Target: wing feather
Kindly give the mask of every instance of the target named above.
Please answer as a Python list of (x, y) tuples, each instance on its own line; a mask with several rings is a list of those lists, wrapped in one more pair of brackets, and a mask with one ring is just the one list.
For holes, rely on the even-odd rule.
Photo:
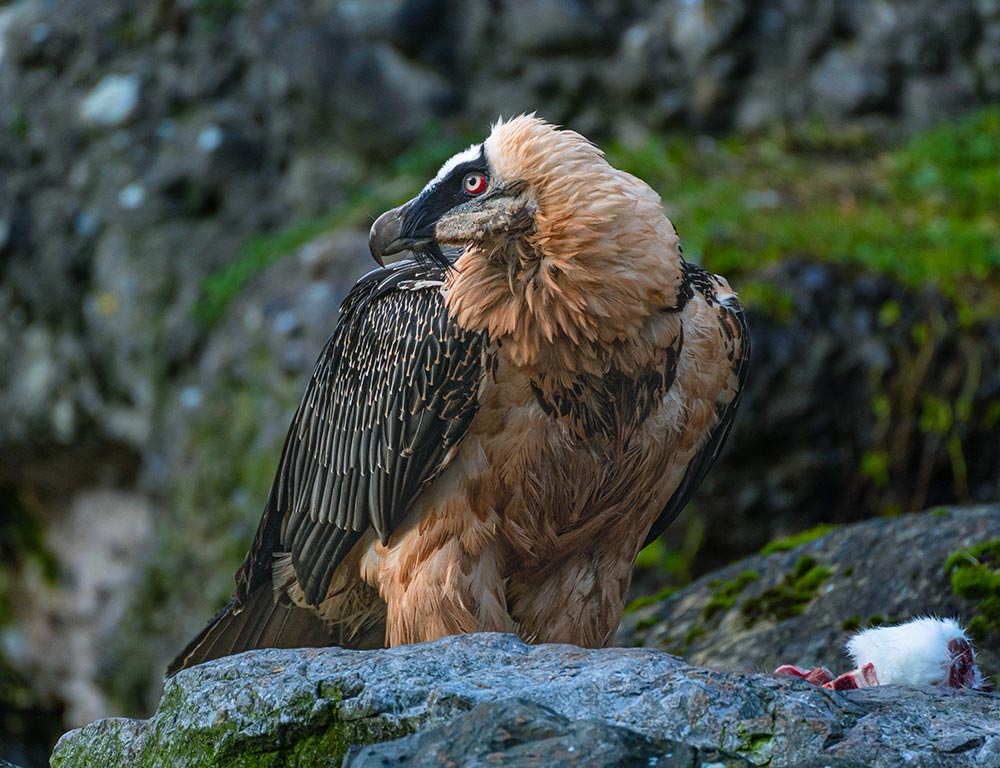
[(434, 267), (405, 262), (375, 271), (358, 282), (343, 304), (337, 327), (320, 356), (287, 437), (272, 491), (254, 544), (237, 576), (237, 600), (244, 599), (269, 575), (274, 554), (290, 552), (292, 566), (307, 601), (314, 606), (324, 599), (336, 567), (370, 527), (384, 543), (405, 515), (428, 480), (440, 472), (478, 409), (477, 392), (484, 372), (482, 335), (461, 330), (448, 314), (440, 289), (443, 274)]

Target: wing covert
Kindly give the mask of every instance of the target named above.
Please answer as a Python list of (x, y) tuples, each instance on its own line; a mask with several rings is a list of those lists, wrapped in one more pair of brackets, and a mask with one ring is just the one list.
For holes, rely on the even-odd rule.
[(719, 403), (718, 408), (719, 419), (701, 450), (691, 460), (679, 485), (672, 495), (664, 509), (651, 528), (643, 545), (644, 548), (657, 539), (689, 502), (723, 449), (740, 403), (749, 368), (750, 348), (749, 331), (743, 309), (734, 301), (732, 306), (724, 302), (720, 306), (720, 311), (727, 313), (723, 320), (724, 326), (730, 329), (731, 356), (732, 368), (737, 382), (735, 394), (730, 398)]
[(444, 274), (435, 267), (404, 262), (372, 272), (357, 284), (345, 300), (336, 329), (321, 354), (289, 430), (269, 501), (254, 545), (237, 577), (238, 593), (248, 592), (275, 553), (288, 552), (305, 599), (314, 606), (323, 600), (336, 567), (370, 526), (384, 544), (425, 485), (443, 469), (453, 447), (462, 439), (478, 407), (477, 395), (484, 368), (482, 335), (459, 328), (447, 311), (440, 290)]

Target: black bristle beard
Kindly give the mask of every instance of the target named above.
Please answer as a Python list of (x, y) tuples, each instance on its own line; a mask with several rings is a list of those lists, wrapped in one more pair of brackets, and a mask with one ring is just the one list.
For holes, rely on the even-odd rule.
[(454, 268), (454, 263), (462, 253), (463, 249), (450, 247), (443, 249), (434, 239), (420, 245), (418, 249), (412, 251), (417, 262), (423, 265), (436, 267), (446, 271)]

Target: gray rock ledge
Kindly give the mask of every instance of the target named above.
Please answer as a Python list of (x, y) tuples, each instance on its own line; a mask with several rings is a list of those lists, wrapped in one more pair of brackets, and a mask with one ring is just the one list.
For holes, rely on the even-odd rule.
[(798, 680), (758, 673), (730, 674), (687, 665), (683, 660), (656, 649), (620, 648), (591, 650), (562, 645), (529, 646), (509, 634), (483, 634), (447, 638), (437, 642), (377, 651), (331, 649), (263, 650), (223, 659), (188, 670), (169, 681), (157, 711), (149, 720), (105, 719), (64, 735), (53, 752), (52, 768), (204, 766), (335, 766), (351, 745), (386, 741), (445, 724), (483, 702), (517, 698), (540, 704), (571, 720), (600, 720), (657, 739), (671, 739), (699, 748), (716, 748), (774, 768), (811, 763), (816, 759), (843, 758), (876, 768), (1000, 765), (1000, 694), (926, 688), (888, 687), (840, 693), (825, 691)]

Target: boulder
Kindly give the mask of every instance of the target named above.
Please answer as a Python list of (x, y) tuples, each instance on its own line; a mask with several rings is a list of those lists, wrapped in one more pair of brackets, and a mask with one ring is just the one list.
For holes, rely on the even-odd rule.
[[(674, 739), (697, 749), (718, 749), (773, 768), (813, 764), (882, 766), (984, 766), (1000, 761), (1000, 695), (940, 688), (878, 687), (841, 693), (823, 690), (797, 679), (758, 673), (726, 673), (688, 665), (683, 660), (654, 649), (586, 649), (563, 645), (528, 646), (512, 635), (484, 634), (446, 638), (436, 642), (374, 651), (331, 649), (262, 650), (222, 659), (181, 672), (168, 682), (158, 709), (149, 720), (106, 719), (64, 735), (52, 755), (52, 768), (197, 766), (265, 765), (332, 766), (355, 744), (376, 743), (443, 726), (482, 703), (518, 699), (548, 708), (552, 713), (529, 706), (527, 717), (540, 725), (534, 733), (540, 748), (591, 744), (603, 738), (620, 739), (638, 749), (657, 749), (655, 740)], [(443, 731), (465, 739), (478, 751), (489, 736), (471, 733), (470, 720), (454, 723)], [(497, 712), (516, 719), (524, 704), (507, 704)], [(642, 741), (617, 729), (626, 729), (649, 738)], [(514, 747), (500, 728), (498, 738)], [(469, 717), (483, 718), (483, 709)]]
[[(626, 615), (620, 635), (620, 642), (665, 649), (697, 664), (733, 670), (760, 668), (771, 670), (784, 663), (811, 667), (822, 665), (840, 673), (853, 667), (842, 648), (851, 632), (865, 626), (894, 623), (921, 616), (956, 617), (973, 632), (981, 668), (988, 678), (1000, 674), (1000, 634), (989, 594), (1000, 592), (996, 587), (968, 588), (962, 578), (954, 578), (959, 564), (969, 562), (990, 543), (996, 545), (1000, 522), (1000, 505), (972, 509), (939, 509), (926, 513), (871, 520), (833, 530), (811, 541), (794, 546), (795, 538), (771, 543), (761, 554), (746, 558), (704, 577), (666, 599), (639, 608)], [(977, 567), (994, 570), (999, 566), (979, 554)]]
[(624, 768), (640, 764), (655, 765), (659, 768), (750, 768), (751, 762), (710, 749), (702, 750), (671, 740), (656, 739), (598, 720), (570, 720), (539, 704), (519, 699), (509, 699), (497, 702), (485, 702), (446, 724), (396, 740), (359, 748), (352, 747), (344, 761), (343, 768), (385, 768), (402, 765), (412, 768), (435, 768), (442, 765), (466, 765), (473, 761), (498, 766), (527, 768), (557, 765), (573, 768)]
[(878, 64), (855, 48), (847, 50), (833, 49), (825, 55), (811, 75), (811, 81), (815, 108), (819, 113), (832, 118), (857, 115), (874, 109), (882, 105), (889, 91), (889, 78)]

